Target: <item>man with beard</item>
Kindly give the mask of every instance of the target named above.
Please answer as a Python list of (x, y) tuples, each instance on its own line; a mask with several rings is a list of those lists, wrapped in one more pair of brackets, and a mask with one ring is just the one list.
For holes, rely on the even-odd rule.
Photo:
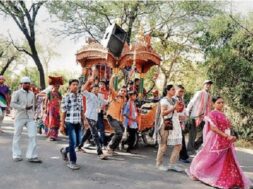
[(29, 140), (26, 156), (29, 162), (34, 163), (42, 163), (42, 161), (38, 158), (37, 149), (36, 137), (37, 131), (36, 125), (34, 119), (35, 101), (35, 97), (32, 91), (30, 91), (30, 87), (31, 81), (29, 77), (23, 77), (21, 80), (21, 85), (22, 85), (21, 89), (15, 91), (12, 97), (11, 103), (11, 107), (15, 109), (16, 110), (14, 126), (14, 133), (12, 149), (12, 154), (13, 160), (17, 162), (23, 160), (22, 157), (22, 153), (20, 147), (20, 140), (23, 128), (25, 125), (27, 128)]

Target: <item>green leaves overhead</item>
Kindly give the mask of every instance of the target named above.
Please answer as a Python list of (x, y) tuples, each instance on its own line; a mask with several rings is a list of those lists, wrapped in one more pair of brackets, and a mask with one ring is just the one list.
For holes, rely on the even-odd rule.
[(246, 19), (247, 23), (253, 22), (246, 18), (242, 19), (239, 17), (234, 17), (230, 15), (223, 14), (215, 17), (209, 22), (209, 26), (200, 38), (197, 39), (202, 49), (205, 53), (206, 59), (205, 65), (206, 64), (208, 71), (208, 76), (214, 81), (216, 94), (224, 96), (228, 103), (230, 108), (230, 111), (239, 113), (239, 117), (233, 115), (233, 120), (238, 131), (240, 131), (241, 127), (245, 128), (249, 127), (252, 132), (253, 128), (253, 120), (252, 116), (253, 110), (253, 58), (253, 32), (252, 28), (246, 27), (244, 24)]

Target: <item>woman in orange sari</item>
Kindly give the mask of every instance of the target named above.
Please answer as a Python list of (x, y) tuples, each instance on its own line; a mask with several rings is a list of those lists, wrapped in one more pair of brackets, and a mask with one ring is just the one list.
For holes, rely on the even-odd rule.
[(47, 133), (46, 133), (50, 140), (53, 141), (57, 140), (58, 136), (58, 132), (60, 125), (60, 105), (62, 98), (61, 94), (59, 91), (59, 85), (53, 85), (52, 90), (47, 94), (45, 106), (46, 105), (45, 111), (46, 109), (46, 115), (45, 124), (47, 128)]

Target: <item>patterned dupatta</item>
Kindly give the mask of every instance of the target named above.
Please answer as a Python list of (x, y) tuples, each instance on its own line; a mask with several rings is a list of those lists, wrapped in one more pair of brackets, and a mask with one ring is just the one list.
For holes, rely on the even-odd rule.
[(212, 140), (212, 146), (211, 144), (210, 152), (220, 152), (226, 150), (231, 147), (232, 143), (231, 141), (227, 140), (227, 138), (225, 138), (214, 132), (211, 132), (211, 126), (214, 127), (218, 128), (220, 131), (225, 132), (226, 130), (231, 128), (231, 126), (230, 122), (224, 114), (215, 110), (212, 111), (208, 114), (210, 115), (205, 116), (204, 121), (205, 119), (205, 125), (203, 131), (203, 142), (205, 143), (210, 142), (207, 140)]

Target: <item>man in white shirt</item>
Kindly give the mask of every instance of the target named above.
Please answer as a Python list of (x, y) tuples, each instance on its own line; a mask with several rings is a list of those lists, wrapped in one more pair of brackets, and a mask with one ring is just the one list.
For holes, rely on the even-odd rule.
[(29, 77), (24, 77), (21, 79), (21, 83), (22, 87), (17, 91), (15, 91), (12, 97), (10, 106), (16, 110), (14, 126), (14, 132), (12, 150), (12, 154), (13, 160), (17, 162), (23, 160), (22, 157), (22, 153), (20, 147), (20, 140), (23, 128), (25, 126), (27, 127), (29, 142), (27, 150), (26, 157), (30, 163), (39, 163), (43, 162), (38, 158), (36, 138), (37, 130), (34, 120), (35, 101), (35, 97), (32, 91), (30, 91), (30, 87), (31, 81)]
[(203, 118), (210, 112), (211, 108), (211, 93), (210, 95), (211, 85), (214, 83), (210, 80), (206, 80), (203, 84), (203, 88), (201, 91), (197, 91), (194, 96), (190, 101), (186, 109), (187, 115), (189, 115), (191, 119), (191, 122), (189, 132), (189, 139), (188, 143), (187, 148), (190, 154), (194, 154), (195, 150), (199, 148), (203, 141), (202, 136), (197, 139), (198, 142), (194, 143), (197, 135), (197, 128), (199, 128), (202, 132), (203, 122)]
[(86, 136), (91, 134), (94, 140), (97, 147), (97, 154), (101, 160), (103, 160), (107, 159), (107, 157), (104, 153), (103, 155), (102, 146), (99, 140), (98, 127), (98, 122), (97, 124), (98, 118), (98, 114), (101, 110), (101, 107), (107, 103), (98, 93), (99, 91), (99, 86), (97, 85), (93, 85), (92, 88), (92, 92), (89, 92), (87, 89), (88, 86), (94, 81), (93, 78), (90, 78), (85, 84), (83, 87), (82, 95), (86, 97), (86, 109), (85, 116), (87, 120), (90, 127), (90, 132), (86, 132), (82, 138), (81, 142), (78, 148), (81, 149), (84, 143), (88, 138), (88, 136)]

